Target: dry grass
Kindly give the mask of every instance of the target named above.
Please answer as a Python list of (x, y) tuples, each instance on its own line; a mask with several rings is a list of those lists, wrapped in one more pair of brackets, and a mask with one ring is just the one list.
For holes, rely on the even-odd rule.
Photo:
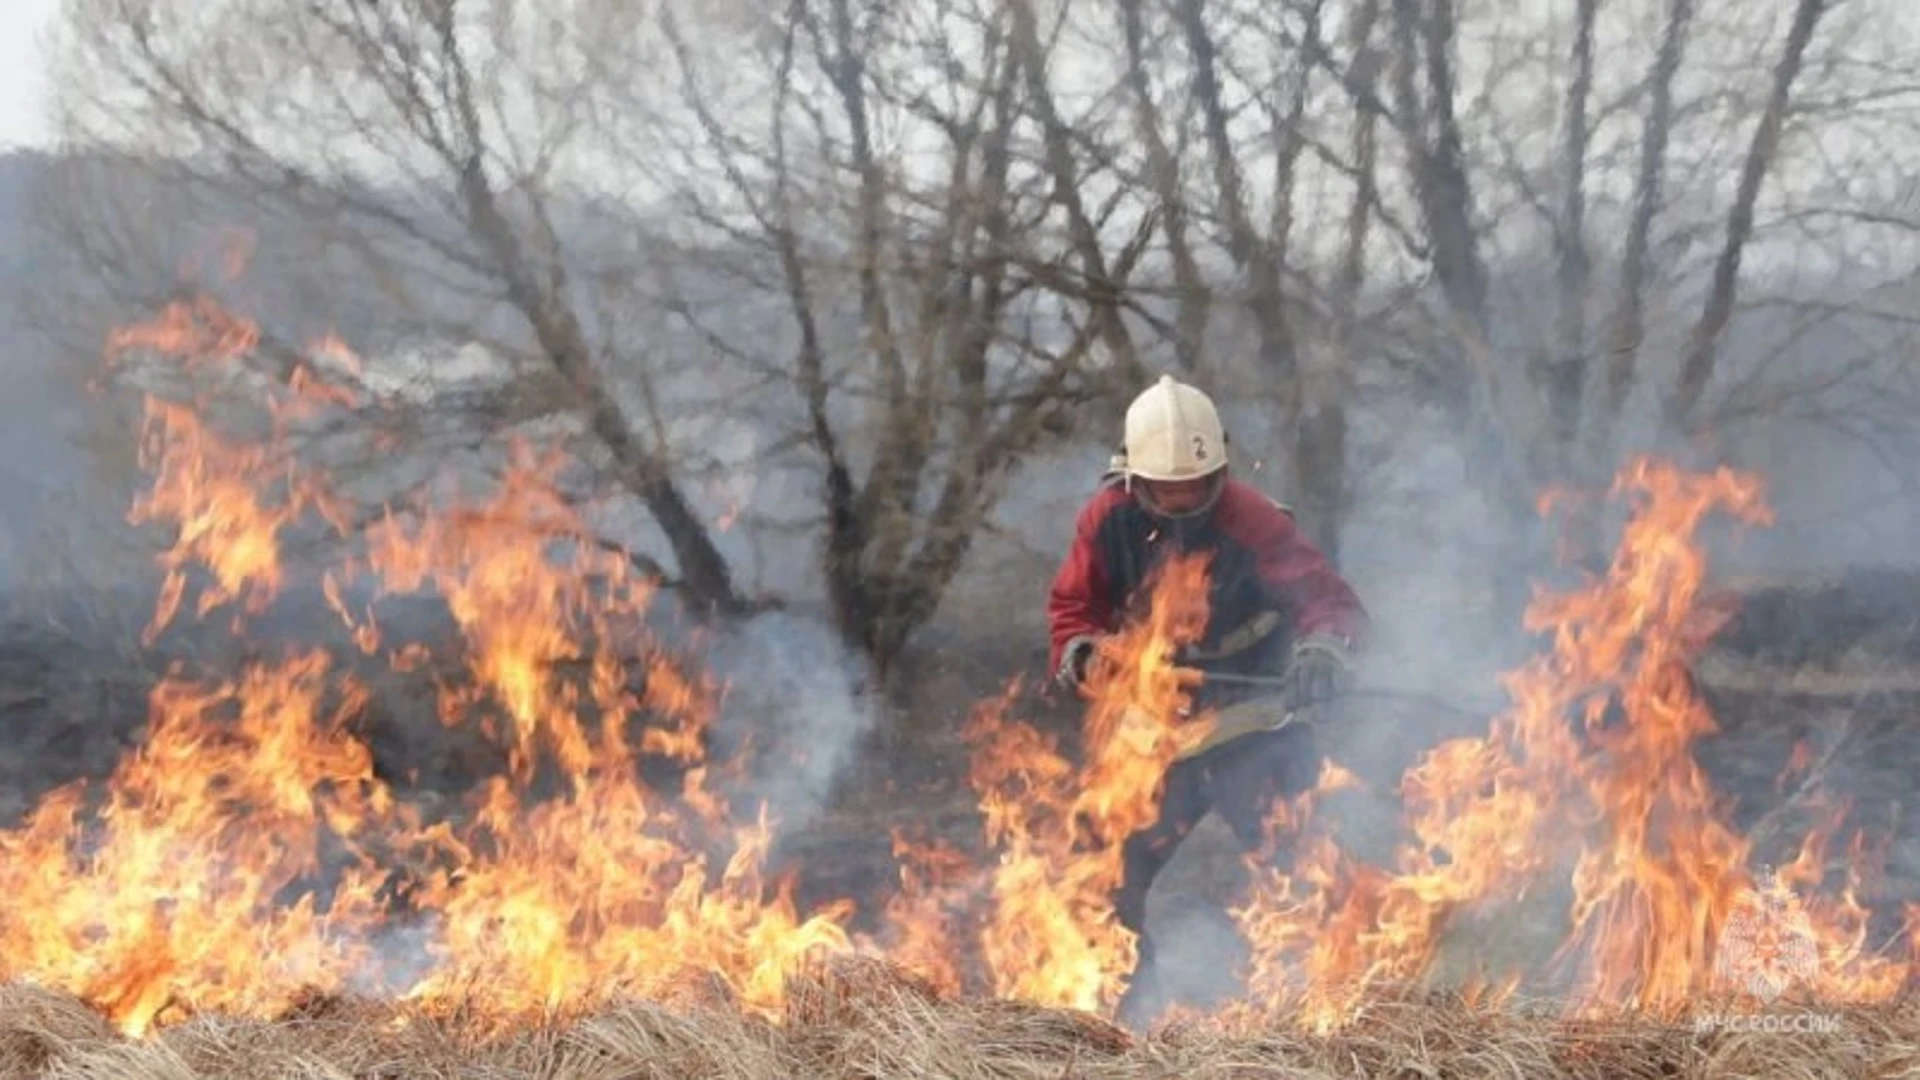
[(1550, 1016), (1476, 1009), (1446, 997), (1381, 998), (1344, 1031), (1325, 1037), (1303, 1036), (1278, 1021), (1267, 1031), (1231, 1032), (1193, 1022), (1139, 1040), (1090, 1015), (989, 1000), (945, 1000), (910, 978), (873, 962), (842, 963), (795, 982), (787, 1014), (777, 1023), (746, 1016), (710, 995), (692, 994), (667, 1002), (633, 1002), (571, 1021), (501, 1035), (375, 1003), (325, 998), (278, 1020), (193, 1019), (138, 1040), (124, 1038), (72, 997), (19, 986), (0, 988), (0, 1076), (107, 1079), (129, 1078), (342, 1078), (532, 1078), (575, 1080), (879, 1077), (1024, 1078), (1432, 1077), (1591, 1078), (1595, 1080), (1696, 1077), (1862, 1078), (1920, 1075), (1920, 1004), (1843, 1010), (1839, 1032), (1697, 1033), (1687, 1024), (1630, 1021), (1574, 1022)]

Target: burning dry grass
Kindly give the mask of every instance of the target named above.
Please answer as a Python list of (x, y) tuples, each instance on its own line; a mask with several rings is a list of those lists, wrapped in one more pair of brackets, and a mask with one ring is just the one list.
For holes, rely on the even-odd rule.
[[(268, 397), (273, 433), (264, 448), (216, 431), (214, 410), (150, 400), (147, 461), (155, 480), (132, 517), (175, 531), (150, 636), (183, 619), (223, 619), (240, 639), (285, 585), (281, 541), (316, 516), (355, 540), (322, 584), (357, 648), (405, 675), (457, 659), (462, 672), (435, 680), (440, 723), (480, 731), (506, 754), (504, 770), (474, 779), (462, 822), (431, 822), (408, 793), (381, 780), (353, 723), (371, 693), (319, 648), (256, 657), (245, 671), (172, 671), (153, 695), (147, 737), (99, 792), (60, 788), (0, 839), (0, 979), (16, 980), (0, 1005), (0, 1062), (16, 1075), (413, 1077), (1208, 1076), (1865, 1076), (1920, 1070), (1920, 1012), (1904, 1003), (1911, 962), (1870, 947), (1861, 869), (1828, 873), (1842, 815), (1807, 836), (1792, 864), (1760, 876), (1691, 753), (1714, 722), (1685, 673), (1700, 643), (1720, 625), (1694, 532), (1708, 515), (1766, 518), (1756, 480), (1640, 462), (1618, 481), (1634, 510), (1611, 567), (1579, 588), (1539, 595), (1528, 619), (1553, 645), (1506, 682), (1514, 704), (1484, 734), (1434, 746), (1399, 784), (1407, 838), (1392, 860), (1368, 863), (1316, 831), (1312, 798), (1284, 811), (1298, 835), (1289, 872), (1267, 868), (1234, 916), (1252, 951), (1245, 1000), (1139, 1040), (1100, 1019), (1122, 987), (1137, 945), (1112, 917), (1122, 841), (1153, 816), (1162, 769), (1212, 723), (1185, 715), (1192, 675), (1171, 661), (1206, 621), (1205, 560), (1169, 559), (1141, 619), (1115, 636), (1094, 672), (1077, 755), (1010, 712), (1014, 693), (982, 704), (967, 730), (988, 858), (896, 835), (900, 890), (803, 909), (766, 863), (777, 824), (707, 743), (726, 689), (649, 632), (654, 585), (601, 545), (554, 481), (560, 455), (516, 452), (492, 497), (431, 500), (352, 531), (329, 479), (275, 442), (319, 408), (372, 406), (312, 369)], [(1570, 932), (1553, 964), (1577, 982), (1552, 1009), (1520, 1008), (1521, 972), (1448, 999), (1395, 988), (1433, 985), (1438, 948), (1466, 915), (1498, 913), (1557, 881), (1571, 888)], [(1844, 1010), (1831, 1030), (1695, 1032), (1701, 1000), (1731, 987), (1777, 1004), (1802, 988)], [(459, 631), (430, 650), (387, 640), (380, 607), (349, 602), (343, 583), (359, 578), (385, 597), (434, 593)], [(230, 353), (164, 322), (145, 347), (217, 365)], [(678, 790), (655, 790), (640, 779), (643, 756), (685, 768)], [(877, 937), (853, 931), (855, 909), (883, 915)], [(1321, 794), (1351, 780), (1335, 764)]]
[(278, 1019), (198, 1018), (131, 1040), (72, 996), (17, 985), (0, 990), (0, 1074), (10, 1077), (164, 1078), (541, 1077), (556, 1080), (637, 1080), (643, 1078), (1047, 1077), (1511, 1077), (1517, 1080), (1747, 1077), (1818, 1078), (1903, 1076), (1920, 1069), (1920, 1005), (1907, 1002), (1843, 1010), (1832, 1030), (1697, 1032), (1691, 1024), (1626, 1018), (1573, 1022), (1552, 1014), (1476, 1007), (1456, 997), (1381, 994), (1340, 1033), (1316, 1038), (1279, 1019), (1265, 1030), (1191, 1023), (1138, 1039), (1086, 1013), (992, 999), (949, 999), (884, 963), (838, 963), (793, 979), (782, 1017), (755, 1017), (720, 1002), (619, 1002), (569, 1022), (499, 1032), (466, 1028), (458, 1019), (426, 1016), (390, 1004), (319, 998)]

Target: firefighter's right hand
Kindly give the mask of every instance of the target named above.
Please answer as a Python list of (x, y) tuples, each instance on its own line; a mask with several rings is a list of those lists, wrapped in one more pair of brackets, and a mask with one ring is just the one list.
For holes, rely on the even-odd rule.
[(1065, 688), (1077, 690), (1085, 679), (1090, 661), (1097, 651), (1101, 638), (1096, 635), (1079, 635), (1069, 640), (1063, 650), (1060, 666), (1055, 676), (1056, 682)]

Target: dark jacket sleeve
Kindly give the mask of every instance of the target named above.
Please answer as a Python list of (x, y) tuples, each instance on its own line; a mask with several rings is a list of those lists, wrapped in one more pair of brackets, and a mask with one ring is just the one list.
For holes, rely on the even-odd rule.
[(1221, 524), (1237, 542), (1253, 552), (1257, 574), (1274, 599), (1293, 615), (1295, 637), (1323, 631), (1343, 638), (1356, 650), (1365, 647), (1370, 620), (1354, 588), (1297, 526), (1292, 515), (1256, 491), (1242, 488), (1222, 515)]
[(1047, 608), (1050, 642), (1049, 669), (1057, 671), (1067, 642), (1077, 635), (1110, 633), (1115, 615), (1107, 569), (1104, 565), (1099, 536), (1102, 525), (1118, 503), (1111, 489), (1102, 489), (1080, 510), (1071, 543), (1050, 587)]

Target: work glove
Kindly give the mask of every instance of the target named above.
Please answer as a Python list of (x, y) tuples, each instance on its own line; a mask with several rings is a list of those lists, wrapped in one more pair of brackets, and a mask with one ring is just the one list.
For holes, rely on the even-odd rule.
[(1288, 670), (1287, 703), (1291, 710), (1309, 710), (1325, 704), (1348, 689), (1352, 682), (1351, 650), (1343, 640), (1331, 634), (1310, 634), (1296, 643), (1292, 650)]
[(1088, 665), (1095, 654), (1102, 639), (1099, 635), (1079, 635), (1070, 639), (1063, 650), (1060, 666), (1055, 676), (1056, 683), (1068, 689), (1077, 690), (1086, 678)]

